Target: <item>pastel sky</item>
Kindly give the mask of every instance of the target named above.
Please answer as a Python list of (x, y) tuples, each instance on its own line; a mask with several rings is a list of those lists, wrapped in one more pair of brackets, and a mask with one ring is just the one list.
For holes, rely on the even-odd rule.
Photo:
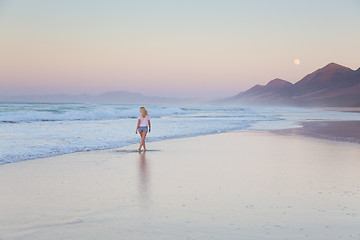
[[(67, 93), (72, 94), (86, 93), (95, 94), (107, 91), (124, 90), (150, 95), (181, 97), (221, 97), (233, 95), (258, 83), (263, 84), (278, 77), (294, 83), (307, 74), (331, 62), (335, 62), (353, 69), (360, 67), (360, 1), (356, 0), (255, 0), (251, 1), (229, 0), (106, 0), (99, 1), (81, 0), (63, 0), (59, 1), (45, 0), (0, 0), (0, 94), (10, 95)], [(300, 59), (300, 64), (294, 64), (295, 58)]]

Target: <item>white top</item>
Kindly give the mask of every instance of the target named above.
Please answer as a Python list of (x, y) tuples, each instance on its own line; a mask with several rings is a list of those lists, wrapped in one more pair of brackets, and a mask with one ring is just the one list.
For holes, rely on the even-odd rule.
[(148, 120), (149, 122), (150, 118), (148, 115), (144, 118), (143, 118), (141, 114), (138, 116), (139, 121), (140, 119), (140, 125), (138, 126), (149, 126)]

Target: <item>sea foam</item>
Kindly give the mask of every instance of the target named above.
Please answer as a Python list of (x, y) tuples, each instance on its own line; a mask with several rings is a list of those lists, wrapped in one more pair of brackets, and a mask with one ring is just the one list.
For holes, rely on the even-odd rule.
[[(139, 105), (84, 104), (80, 104), (2, 103), (0, 107), (0, 164), (83, 151), (116, 148), (140, 142), (139, 136), (135, 134), (135, 130), (139, 113)], [(233, 131), (250, 130), (279, 129), (299, 127), (298, 122), (312, 120), (360, 120), (360, 113), (345, 113), (330, 111), (325, 111), (297, 108), (264, 108), (233, 106), (183, 106), (149, 105), (147, 109), (151, 118), (152, 130), (146, 141), (155, 141)]]

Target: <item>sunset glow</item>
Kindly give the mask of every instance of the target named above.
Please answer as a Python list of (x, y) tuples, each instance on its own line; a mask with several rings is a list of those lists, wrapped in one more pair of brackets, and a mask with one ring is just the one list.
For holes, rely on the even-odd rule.
[[(239, 92), (257, 83), (264, 83), (278, 77), (295, 83), (307, 73), (332, 62), (336, 62), (357, 69), (360, 63), (360, 31), (356, 31), (360, 23), (360, 4), (355, 1), (299, 1), (295, 2), (281, 1), (268, 2), (264, 0), (255, 2), (235, 1), (134, 1), (103, 1), (99, 2), (77, 1), (47, 1), (43, 0), (23, 1), (0, 1), (0, 29), (2, 33), (0, 40), (0, 94), (10, 95), (27, 94), (69, 93), (73, 94), (86, 93), (94, 94), (115, 90), (126, 90), (151, 95), (185, 97), (197, 97), (228, 96)], [(294, 59), (294, 55), (301, 56), (302, 64), (298, 58), (293, 63), (288, 59)]]

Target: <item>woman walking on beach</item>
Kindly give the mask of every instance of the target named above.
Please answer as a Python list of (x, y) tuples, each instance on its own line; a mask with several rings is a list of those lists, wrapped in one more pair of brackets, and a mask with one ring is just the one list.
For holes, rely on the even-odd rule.
[(150, 116), (149, 118), (148, 113), (145, 107), (140, 107), (140, 113), (141, 113), (138, 117), (138, 121), (136, 130), (136, 134), (139, 132), (141, 139), (140, 145), (138, 149), (139, 153), (141, 150), (142, 145), (143, 147), (145, 152), (146, 151), (145, 142), (146, 134), (151, 131)]

